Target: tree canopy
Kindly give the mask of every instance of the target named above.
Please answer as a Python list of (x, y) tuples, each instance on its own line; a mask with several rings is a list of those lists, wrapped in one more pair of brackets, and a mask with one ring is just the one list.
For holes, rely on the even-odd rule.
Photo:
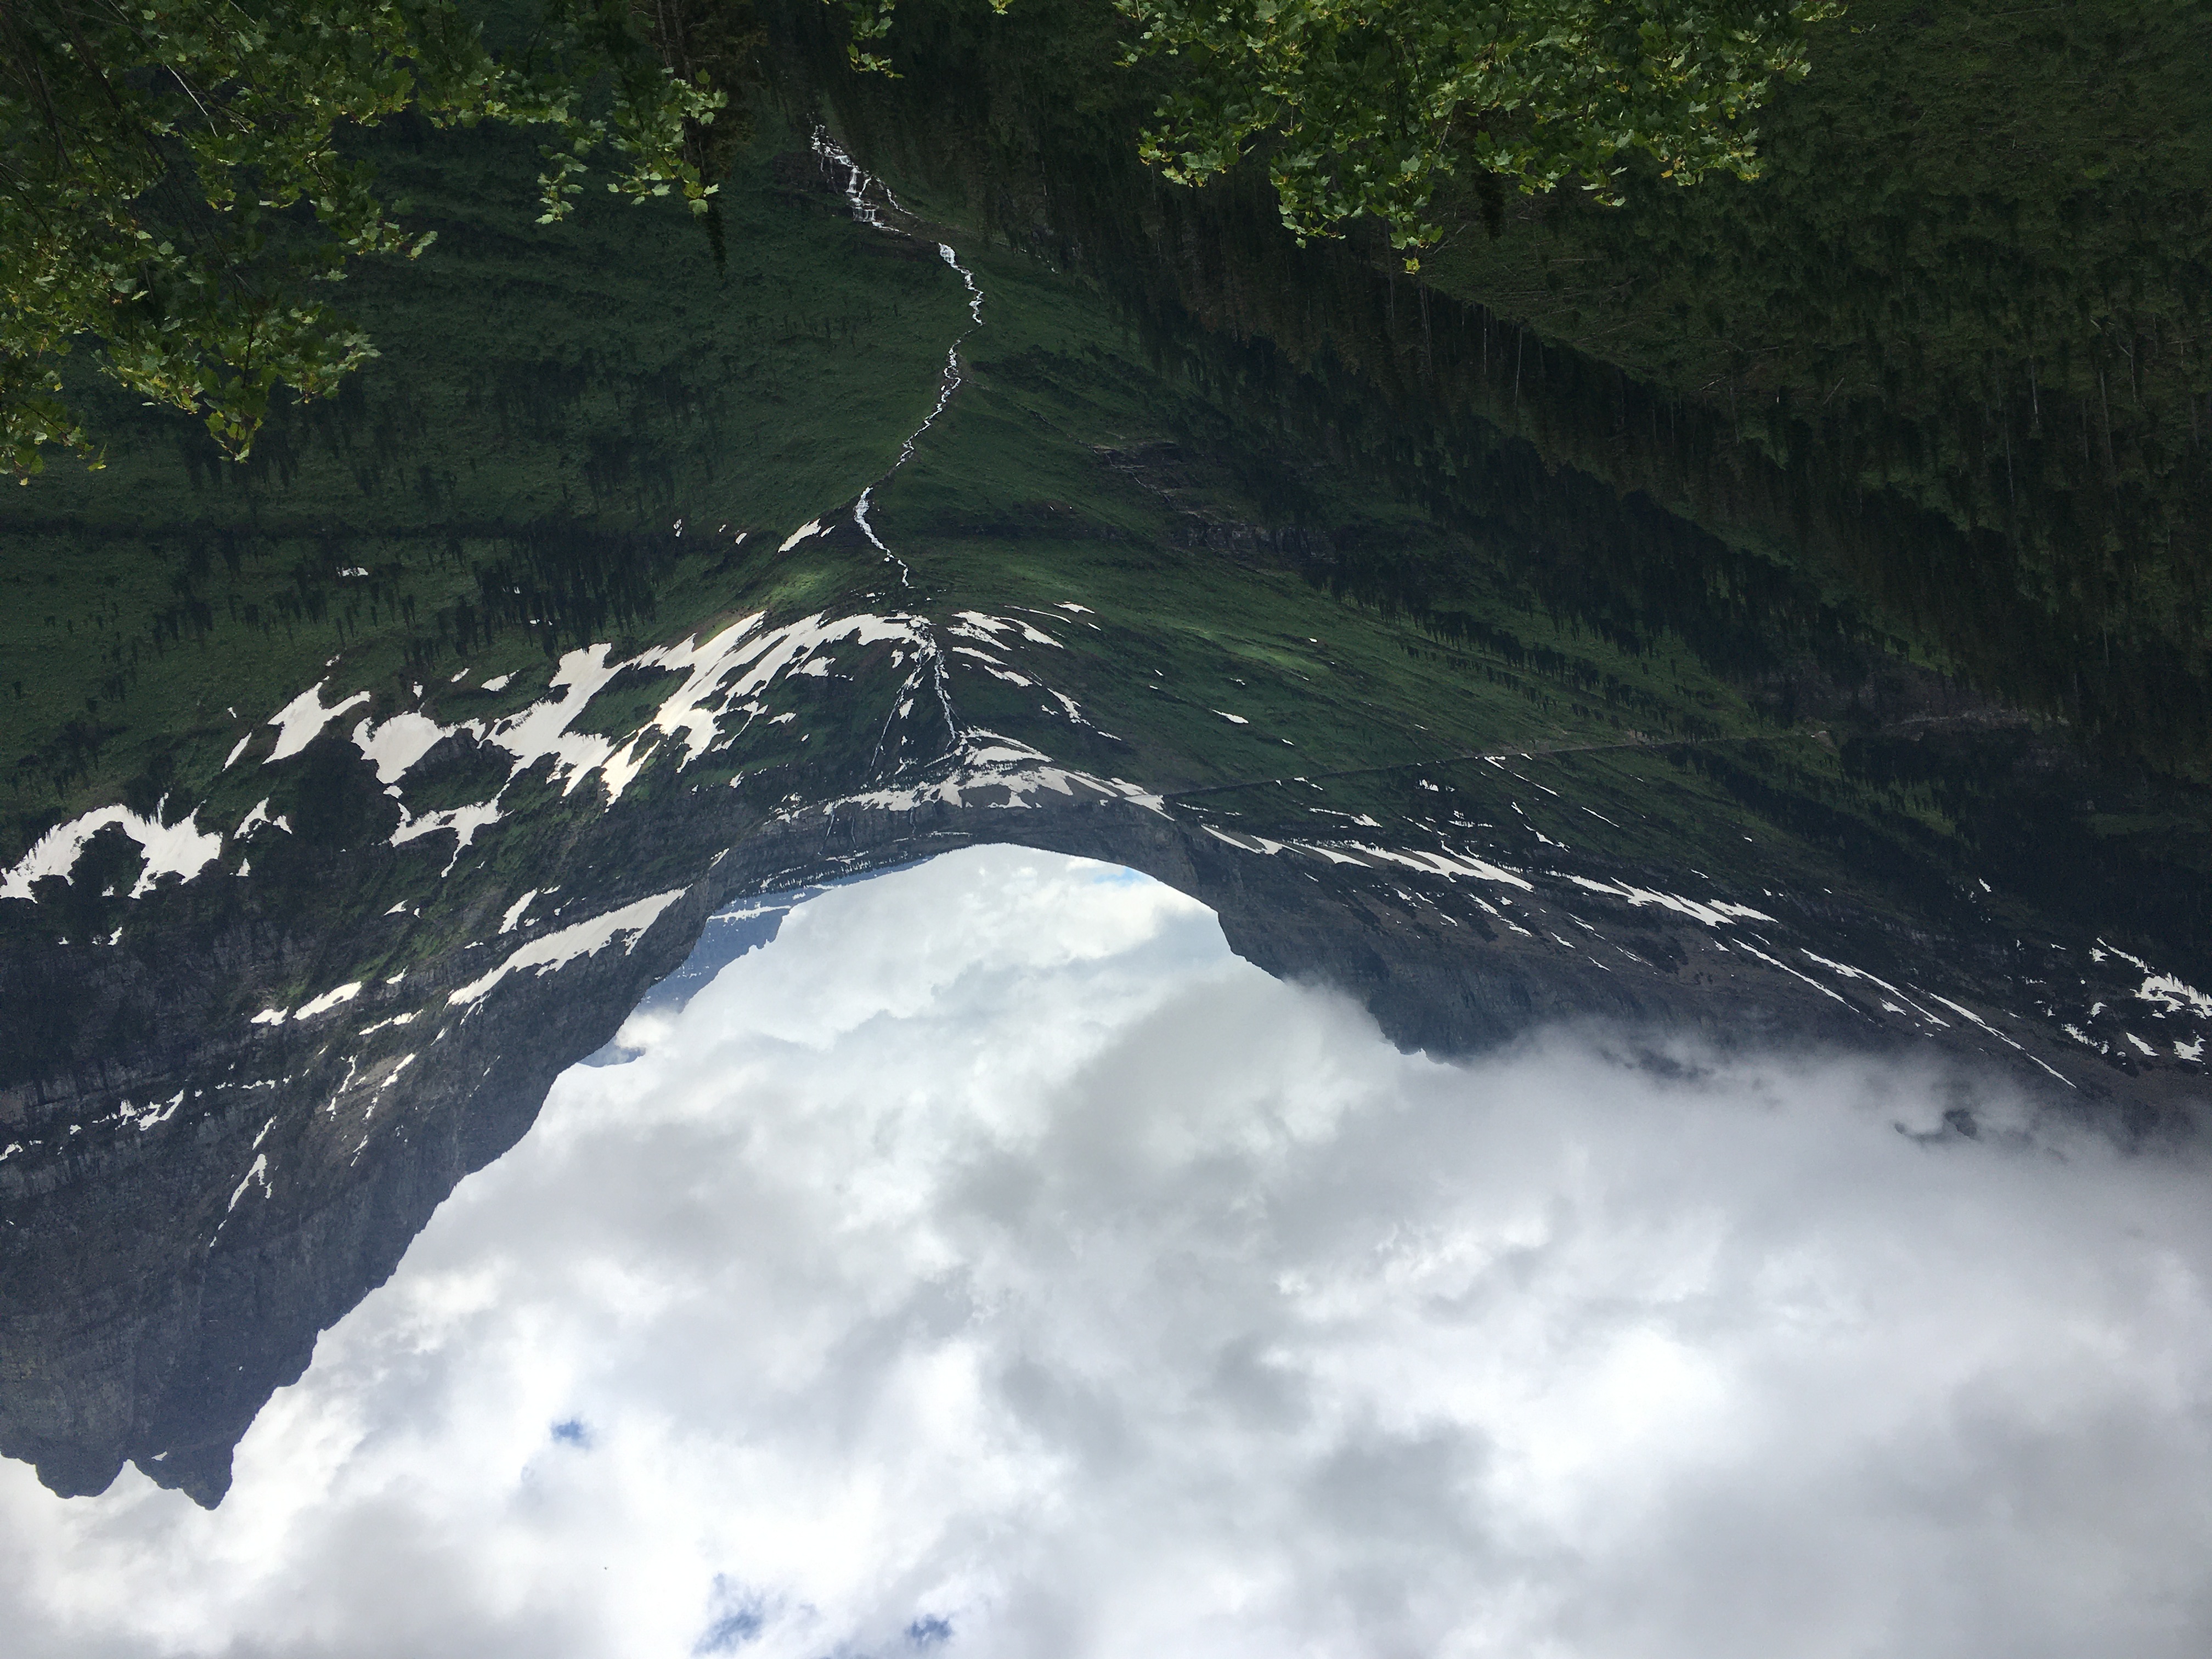
[(701, 168), (700, 133), (726, 101), (705, 73), (672, 73), (656, 34), (682, 45), (682, 23), (623, 0), (548, 0), (533, 36), (518, 51), (496, 56), (452, 0), (0, 0), (0, 445), (20, 482), (39, 471), (46, 447), (94, 453), (60, 366), (79, 342), (96, 342), (102, 369), (144, 399), (198, 414), (228, 455), (245, 457), (279, 385), (320, 396), (374, 349), (332, 307), (328, 291), (360, 255), (421, 255), (432, 234), (409, 232), (379, 198), (371, 167), (344, 154), (344, 132), (413, 111), (438, 126), (503, 123), (542, 133), (541, 223), (566, 216), (595, 151), (613, 153), (609, 189), (640, 200), (674, 194), (704, 215), (714, 186)]
[[(1399, 250), (1418, 249), (1441, 234), (1426, 216), (1436, 184), (1463, 166), (1489, 171), (1538, 192), (1574, 179), (1607, 202), (1618, 202), (1628, 157), (1648, 155), (1665, 178), (1686, 185), (1717, 171), (1748, 179), (1759, 170), (1752, 116), (1780, 85), (1808, 72), (1807, 27), (1841, 13), (1836, 0), (1113, 0), (1132, 29), (1127, 63), (1159, 63), (1168, 87), (1141, 141), (1144, 156), (1175, 182), (1199, 185), (1255, 152), (1263, 157), (1287, 227), (1302, 238), (1334, 234), (1346, 220), (1367, 215), (1382, 222)], [(867, 68), (890, 67), (871, 47), (891, 31), (895, 0), (854, 0), (854, 60)]]
[[(757, 36), (745, 0), (548, 0), (528, 40), (495, 54), (458, 0), (0, 0), (0, 455), (23, 482), (54, 446), (95, 459), (63, 360), (89, 342), (102, 371), (144, 399), (196, 414), (233, 459), (246, 456), (278, 387), (319, 397), (375, 351), (331, 303), (331, 288), (362, 255), (419, 256), (432, 238), (404, 228), (345, 136), (410, 112), (439, 126), (500, 123), (541, 133), (543, 222), (564, 217), (597, 151), (612, 152), (608, 189), (638, 200), (676, 195), (720, 237), (712, 197), (732, 149), (714, 73), (745, 57)], [(1641, 154), (1675, 183), (1758, 171), (1753, 116), (1778, 85), (1807, 72), (1806, 28), (1839, 11), (1835, 0), (1111, 0), (1128, 27), (1125, 64), (1149, 65), (1164, 88), (1139, 149), (1171, 181), (1199, 185), (1252, 155), (1267, 168), (1287, 226), (1303, 240), (1370, 216), (1409, 256), (1441, 234), (1427, 216), (1437, 184), (1460, 168), (1486, 169), (1537, 192), (1571, 179), (1615, 202), (1629, 159)], [(896, 0), (831, 0), (852, 15), (855, 62), (881, 70)]]

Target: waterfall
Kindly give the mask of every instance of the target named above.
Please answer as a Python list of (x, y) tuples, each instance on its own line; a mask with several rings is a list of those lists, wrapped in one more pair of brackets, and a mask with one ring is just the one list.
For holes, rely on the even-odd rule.
[[(962, 263), (951, 244), (939, 241), (935, 246), (945, 264), (960, 277), (967, 292), (969, 322), (948, 346), (935, 404), (927, 417), (903, 441), (897, 456), (887, 471), (861, 491), (852, 509), (853, 522), (884, 559), (898, 569), (902, 588), (912, 590), (911, 569), (880, 538), (870, 519), (873, 491), (913, 459), (920, 439), (929, 430), (964, 382), (960, 355), (962, 344), (983, 322), (984, 295), (972, 270)], [(914, 221), (884, 184), (867, 173), (829, 137), (825, 128), (817, 127), (811, 137), (811, 149), (838, 181), (855, 221), (889, 235), (909, 239), (913, 234), (895, 220)], [(879, 763), (892, 720), (908, 705), (909, 693), (919, 687), (926, 670), (944, 716), (953, 748), (961, 747), (964, 735), (952, 704), (943, 653), (926, 618), (915, 617), (923, 637), (922, 653), (878, 741), (876, 761)]]

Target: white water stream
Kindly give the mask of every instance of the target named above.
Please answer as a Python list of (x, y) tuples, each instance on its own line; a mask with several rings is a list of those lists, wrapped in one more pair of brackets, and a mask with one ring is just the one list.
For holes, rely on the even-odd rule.
[[(940, 241), (934, 246), (945, 264), (959, 276), (966, 289), (970, 322), (948, 347), (935, 404), (920, 425), (902, 441), (899, 454), (884, 473), (862, 490), (853, 508), (852, 520), (867, 539), (899, 571), (902, 587), (912, 589), (911, 568), (880, 538), (870, 519), (873, 492), (914, 458), (919, 441), (939, 417), (964, 382), (959, 351), (969, 335), (983, 325), (984, 295), (972, 270), (961, 262), (952, 245)], [(883, 182), (866, 173), (818, 126), (811, 139), (815, 155), (841, 173), (841, 186), (856, 221), (889, 235), (911, 239), (913, 233), (885, 215), (916, 223)], [(880, 733), (873, 761), (879, 765), (892, 720), (908, 709), (926, 667), (947, 726), (950, 743), (957, 750), (964, 737), (951, 697), (944, 653), (926, 619), (916, 618), (924, 638), (922, 654)]]

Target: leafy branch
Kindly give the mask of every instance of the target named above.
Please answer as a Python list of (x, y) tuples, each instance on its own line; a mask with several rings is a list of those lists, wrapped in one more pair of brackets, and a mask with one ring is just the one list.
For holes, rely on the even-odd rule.
[[(1437, 185), (1464, 167), (1500, 174), (1534, 194), (1575, 179), (1606, 204), (1620, 204), (1628, 156), (1649, 155), (1666, 179), (1687, 185), (1717, 172), (1748, 180), (1759, 170), (1753, 117), (1778, 87), (1808, 73), (1807, 28), (1842, 14), (1838, 0), (1112, 0), (1130, 28), (1124, 65), (1164, 60), (1170, 83), (1139, 143), (1143, 158), (1176, 184), (1199, 186), (1255, 153), (1263, 156), (1286, 226), (1300, 239), (1333, 235), (1355, 216), (1376, 218), (1401, 252), (1433, 244), (1443, 232), (1427, 216)], [(833, 0), (850, 14), (856, 67), (887, 69), (873, 46), (891, 32), (896, 0)]]
[(324, 297), (357, 258), (421, 256), (434, 234), (406, 230), (378, 195), (372, 168), (343, 155), (343, 136), (412, 110), (441, 128), (489, 123), (543, 130), (540, 223), (566, 218), (596, 153), (612, 154), (609, 191), (641, 201), (675, 195), (703, 217), (715, 191), (694, 157), (726, 97), (705, 73), (672, 74), (627, 0), (549, 0), (537, 36), (517, 61), (495, 58), (450, 0), (0, 0), (0, 447), (18, 482), (28, 482), (51, 447), (99, 460), (68, 395), (60, 362), (80, 343), (95, 346), (101, 370), (148, 401), (198, 414), (228, 456), (245, 459), (280, 386), (308, 398), (325, 395), (375, 349)]

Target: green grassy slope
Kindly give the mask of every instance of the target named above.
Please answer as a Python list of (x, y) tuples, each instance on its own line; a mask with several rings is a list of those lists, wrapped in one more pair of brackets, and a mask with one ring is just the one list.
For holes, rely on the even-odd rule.
[[(1855, 733), (1779, 719), (1674, 636), (1621, 640), (1539, 601), (1510, 562), (1358, 471), (1308, 458), (1297, 471), (1298, 525), (1285, 525), (1267, 476), (1276, 436), (1262, 418), (1152, 369), (1139, 346), (1086, 285), (1003, 251), (976, 258), (988, 320), (967, 347), (969, 381), (907, 469), (878, 491), (874, 521), (943, 625), (966, 611), (1020, 621), (1057, 643), (981, 630), (964, 635), (1034, 685), (1018, 684), (955, 650), (954, 694), (963, 718), (1091, 770), (1143, 784), (1218, 818), (1279, 834), (1339, 832), (1365, 814), (1389, 837), (1421, 811), (1420, 778), (1449, 779), (1466, 802), (1498, 793), (1489, 816), (1534, 852), (1538, 831), (1633, 870), (1696, 866), (1723, 882), (1825, 887), (1883, 911), (1954, 906), (1997, 859), (1960, 820), (1988, 803), (1907, 769), (1877, 775)], [(1449, 553), (1458, 635), (1334, 589), (1328, 564), (1281, 549), (1333, 542)], [(1544, 785), (1519, 787), (1470, 754), (1525, 752), (1511, 764)], [(2045, 858), (2071, 857), (2063, 837), (2043, 843)], [(1073, 721), (1054, 693), (1073, 698), (1088, 726)]]
[[(1812, 77), (1762, 118), (1770, 174), (1752, 186), (1638, 185), (1627, 210), (1607, 211), (1568, 191), (1535, 203), (1468, 186), (1443, 204), (1454, 234), (1411, 281), (1359, 228), (1344, 244), (1293, 248), (1256, 176), (1178, 191), (1145, 174), (1132, 151), (1152, 88), (1111, 70), (1112, 26), (1073, 0), (1037, 0), (996, 20), (959, 0), (917, 0), (901, 9), (904, 80), (839, 79), (823, 23), (796, 0), (778, 13), (794, 53), (822, 80), (855, 143), (969, 223), (1098, 276), (1163, 355), (1194, 364), (1233, 346), (1244, 392), (1304, 441), (1394, 471), (1401, 487), (1472, 510), (1561, 511), (1553, 468), (1707, 532), (1733, 553), (1690, 571), (1648, 544), (1636, 561), (1659, 571), (1642, 589), (1624, 560), (1605, 572), (1632, 612), (1674, 628), (1685, 591), (1754, 594), (1739, 637), (1764, 624), (1801, 650), (1840, 635), (1970, 678), (1986, 693), (2064, 720), (2087, 742), (2196, 775), (2212, 750), (2212, 410), (2203, 333), (2212, 209), (2203, 160), (2212, 122), (2205, 6), (2102, 0), (2002, 11), (1869, 0), (1821, 34)], [(1547, 556), (1588, 564), (1590, 549), (1545, 549)]]
[[(844, 538), (775, 556), (781, 535), (877, 477), (933, 400), (945, 345), (966, 322), (959, 283), (927, 246), (853, 226), (838, 196), (793, 159), (788, 131), (764, 140), (732, 187), (732, 269), (720, 283), (690, 228), (611, 208), (538, 259), (522, 258), (523, 225), (469, 227), (461, 161), (407, 161), (449, 189), (448, 274), (372, 314), (387, 354), (349, 405), (296, 414), (243, 477), (217, 482), (173, 428), (141, 427), (107, 472), (70, 482), (8, 523), (1, 574), (48, 604), (11, 613), (13, 660), (41, 653), (21, 698), (0, 698), (13, 748), (9, 857), (58, 818), (114, 799), (234, 824), (266, 787), (258, 769), (222, 761), (276, 707), (326, 675), (325, 701), (367, 690), (377, 718), (419, 706), (443, 721), (507, 713), (543, 695), (558, 649), (610, 640), (618, 656), (742, 609), (921, 606), (947, 629), (963, 611), (1030, 615), (1061, 642), (1008, 660), (1078, 704), (1086, 719), (954, 650), (963, 715), (1079, 766), (1264, 819), (1234, 788), (1306, 778), (1333, 811), (1404, 819), (1407, 773), (1481, 751), (1568, 750), (1577, 844), (1632, 865), (1663, 857), (1832, 883), (1845, 863), (1909, 906), (2003, 861), (2006, 824), (2036, 826), (2021, 865), (2088, 872), (2074, 896), (2109, 916), (2112, 890), (2202, 889), (2203, 815), (2098, 783), (2094, 830), (2032, 728), (2008, 727), (2012, 759), (1931, 770), (1869, 716), (1803, 720), (1759, 674), (1793, 639), (1778, 617), (1820, 626), (1822, 597), (1568, 475), (1552, 482), (1502, 444), (1443, 489), (1342, 434), (1390, 435), (1390, 405), (1348, 375), (1302, 374), (1264, 343), (1187, 332), (1169, 349), (1113, 285), (1001, 247), (970, 253), (988, 297), (962, 392), (876, 502), (876, 525), (915, 573), (911, 591)], [(525, 780), (465, 860), (520, 886), (571, 811)], [(798, 712), (823, 724), (805, 754), (823, 777), (866, 758), (875, 715), (852, 701)], [(397, 863), (374, 905), (426, 900), (452, 843)], [(650, 687), (617, 682), (590, 709), (584, 728), (624, 732), (651, 708)], [(416, 812), (483, 798), (490, 779), (410, 777)], [(684, 787), (800, 757), (757, 744), (684, 775)], [(300, 781), (299, 809), (349, 798), (337, 778)], [(2185, 933), (2203, 922), (2195, 899), (2155, 907)], [(2047, 776), (2052, 799), (2018, 811), (2027, 776)], [(635, 799), (672, 786), (655, 763)], [(443, 948), (426, 923), (410, 948)]]
[(729, 267), (718, 276), (703, 236), (680, 216), (589, 197), (571, 226), (531, 223), (532, 152), (491, 134), (444, 135), (383, 148), (383, 171), (441, 240), (418, 264), (361, 273), (346, 297), (383, 352), (331, 402), (285, 410), (242, 468), (224, 465), (190, 422), (105, 399), (109, 465), (94, 473), (61, 465), (0, 504), (0, 858), (12, 857), (47, 823), (87, 802), (202, 793), (239, 734), (317, 678), (330, 659), (334, 693), (519, 668), (585, 638), (665, 634), (726, 603), (728, 582), (705, 581), (742, 530), (773, 542), (881, 471), (934, 398), (944, 346), (962, 312), (959, 285), (933, 257), (912, 258), (850, 223), (839, 202), (780, 181), (772, 156), (803, 142), (771, 130), (727, 186)]
[[(1082, 604), (1095, 617), (1073, 629), (1079, 694), (1103, 728), (1127, 731), (1123, 775), (1173, 788), (1249, 773), (1261, 754), (1274, 771), (1386, 763), (1455, 747), (1620, 738), (1632, 729), (1680, 735), (1773, 729), (1675, 640), (1633, 652), (1599, 637), (1573, 616), (1547, 616), (1500, 571), (1461, 592), (1510, 647), (1457, 649), (1415, 621), (1331, 592), (1323, 563), (1273, 550), (1284, 525), (1266, 487), (1278, 435), (1263, 422), (1155, 368), (1095, 293), (1034, 260), (1001, 252), (978, 258), (988, 324), (969, 343), (970, 380), (908, 469), (878, 493), (876, 523), (928, 593), (933, 614)], [(1406, 557), (1449, 544), (1452, 533), (1437, 516), (1348, 470), (1309, 460), (1298, 467), (1299, 526), (1306, 540), (1384, 544)], [(981, 684), (963, 695), (994, 699), (987, 723), (1036, 701)], [(1212, 711), (1244, 714), (1249, 731)]]

